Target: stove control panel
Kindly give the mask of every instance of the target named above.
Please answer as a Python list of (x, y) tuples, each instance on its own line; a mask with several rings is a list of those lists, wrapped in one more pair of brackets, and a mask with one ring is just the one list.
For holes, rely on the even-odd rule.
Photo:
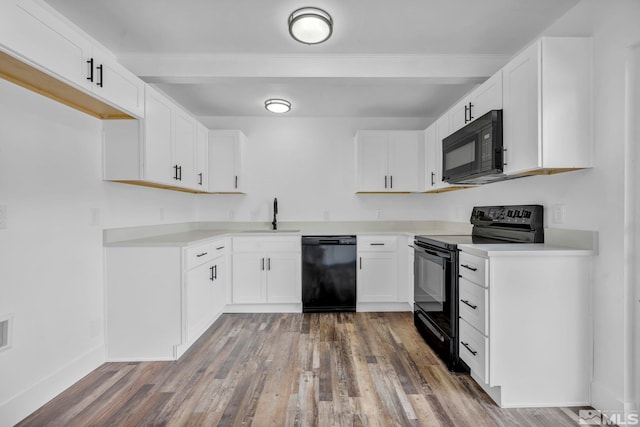
[(470, 221), (472, 224), (482, 226), (502, 226), (507, 227), (511, 226), (526, 227), (532, 229), (542, 228), (543, 218), (543, 207), (540, 205), (513, 205), (509, 206), (496, 206), (474, 207), (472, 213)]

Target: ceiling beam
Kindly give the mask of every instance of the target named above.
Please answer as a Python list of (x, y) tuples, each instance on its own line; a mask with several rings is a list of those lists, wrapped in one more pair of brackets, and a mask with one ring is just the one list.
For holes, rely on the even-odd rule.
[(416, 78), (428, 82), (444, 84), (453, 84), (476, 83), (490, 77), (511, 58), (507, 55), (323, 55), (214, 54), (128, 54), (117, 57), (123, 65), (148, 82), (153, 83), (205, 83), (222, 78)]

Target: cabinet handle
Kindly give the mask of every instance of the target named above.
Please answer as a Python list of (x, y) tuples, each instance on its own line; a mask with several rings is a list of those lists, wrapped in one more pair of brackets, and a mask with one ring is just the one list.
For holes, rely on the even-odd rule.
[(99, 81), (97, 82), (97, 86), (102, 87), (103, 87), (103, 64), (100, 65), (96, 67), (99, 72)]
[(362, 270), (362, 257), (359, 257), (359, 269)]
[(478, 270), (477, 268), (471, 267), (469, 265), (461, 264), (461, 267), (463, 267), (469, 270), (474, 271), (474, 272)]
[(472, 114), (472, 109), (474, 105), (470, 102), (469, 103), (469, 122), (471, 122), (474, 118)]
[(370, 243), (370, 246), (383, 246), (386, 244), (384, 243)]
[(267, 258), (267, 270), (270, 271), (270, 267), (271, 263), (270, 262), (270, 258)]
[(199, 176), (199, 180), (198, 185), (201, 185), (202, 187), (203, 183), (202, 181), (203, 177), (203, 173), (199, 173), (198, 176)]
[(261, 270), (264, 271), (265, 267), (265, 258), (261, 258)]
[(238, 187), (238, 177), (236, 174), (235, 179), (235, 189), (239, 188)]
[(464, 110), (464, 123), (467, 124), (468, 122), (468, 105), (465, 105), (464, 108), (465, 112)]
[(390, 176), (390, 188), (393, 189), (393, 176)]
[(470, 352), (471, 352), (474, 357), (478, 352), (473, 350), (468, 344), (462, 341), (460, 343)]
[(384, 181), (384, 186), (386, 190), (387, 188), (387, 177), (385, 174)]
[(470, 307), (474, 310), (478, 309), (477, 308), (477, 305), (475, 305), (471, 304), (468, 300), (463, 300), (461, 299), (460, 301)]
[(217, 265), (214, 265), (213, 269), (214, 268), (214, 270), (213, 270), (214, 272), (214, 279), (217, 280)]
[(173, 178), (174, 180), (178, 180), (178, 165), (174, 165), (173, 167), (174, 171), (174, 176)]
[(221, 247), (216, 247), (216, 250), (220, 250), (224, 249), (224, 246), (219, 246)]
[(178, 174), (179, 172), (178, 176), (180, 177), (177, 179), (181, 181), (182, 179), (182, 167), (180, 166), (178, 166)]
[(91, 58), (85, 62), (88, 64), (89, 64), (89, 75), (86, 79), (91, 82), (95, 81), (94, 80), (94, 60), (95, 59)]
[(507, 152), (507, 149), (505, 148), (502, 149), (503, 153), (503, 166), (507, 166), (506, 157), (505, 153)]
[(210, 278), (209, 276), (210, 281), (214, 281), (215, 277), (214, 279), (214, 266), (211, 266), (210, 269)]
[(434, 172), (431, 172), (431, 186), (434, 186), (435, 184), (434, 180), (435, 174)]
[(202, 252), (204, 253), (201, 253), (197, 255), (196, 256), (196, 257), (200, 257), (204, 256), (208, 254), (207, 252)]

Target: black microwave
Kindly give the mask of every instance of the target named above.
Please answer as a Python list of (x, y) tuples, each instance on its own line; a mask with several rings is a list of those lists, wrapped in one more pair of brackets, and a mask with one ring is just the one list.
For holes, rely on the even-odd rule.
[(502, 110), (492, 110), (467, 125), (449, 136), (442, 140), (442, 180), (454, 184), (465, 184), (474, 185), (503, 180), (507, 178), (503, 173), (503, 143)]

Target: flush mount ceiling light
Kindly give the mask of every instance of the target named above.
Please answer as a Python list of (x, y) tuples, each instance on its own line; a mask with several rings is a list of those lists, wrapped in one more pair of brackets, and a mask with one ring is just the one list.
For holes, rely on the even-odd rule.
[(292, 37), (299, 42), (311, 45), (321, 43), (325, 41), (331, 36), (333, 28), (333, 22), (331, 17), (328, 13), (321, 9), (312, 7), (305, 7), (296, 10), (289, 16), (289, 31)]
[(265, 108), (269, 111), (275, 113), (284, 113), (288, 112), (291, 108), (291, 103), (283, 99), (269, 99), (265, 101)]

